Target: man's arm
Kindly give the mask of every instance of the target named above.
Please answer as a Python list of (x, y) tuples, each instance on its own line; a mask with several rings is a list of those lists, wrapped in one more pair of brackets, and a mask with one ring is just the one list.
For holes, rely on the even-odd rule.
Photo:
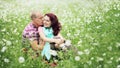
[(31, 46), (33, 50), (38, 50), (38, 44), (37, 40), (32, 40), (34, 41), (30, 41)]
[(36, 40), (32, 40), (34, 41), (30, 41), (31, 46), (33, 50), (42, 50), (44, 45), (44, 43), (42, 43), (39, 45), (38, 46), (38, 41)]

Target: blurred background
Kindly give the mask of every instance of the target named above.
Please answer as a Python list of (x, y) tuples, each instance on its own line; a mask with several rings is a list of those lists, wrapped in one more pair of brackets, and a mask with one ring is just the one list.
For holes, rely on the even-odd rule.
[(39, 68), (47, 68), (50, 66), (43, 63), (41, 57), (36, 59), (31, 59), (30, 55), (28, 55), (24, 54), (21, 50), (21, 48), (23, 45), (21, 41), (22, 41), (22, 32), (26, 25), (31, 21), (30, 19), (30, 15), (31, 11), (38, 10), (44, 14), (50, 12), (55, 13), (58, 17), (58, 18), (62, 25), (62, 29), (61, 33), (64, 37), (72, 42), (72, 46), (76, 47), (78, 49), (69, 50), (66, 54), (60, 53), (60, 57), (64, 59), (58, 62), (58, 66), (54, 68), (120, 68), (120, 17), (120, 1), (118, 0), (0, 0), (0, 68)]

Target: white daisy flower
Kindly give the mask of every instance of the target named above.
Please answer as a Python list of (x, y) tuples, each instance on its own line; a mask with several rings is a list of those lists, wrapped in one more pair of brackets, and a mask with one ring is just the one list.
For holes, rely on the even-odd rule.
[(120, 68), (120, 65), (117, 65), (117, 68)]
[(116, 45), (117, 48), (120, 47), (120, 43), (117, 42)]
[(11, 41), (6, 41), (6, 45), (11, 45), (12, 44)]
[(92, 61), (87, 61), (87, 62), (90, 66), (92, 63)]
[(67, 33), (68, 38), (71, 34), (69, 33)]
[(19, 59), (19, 63), (23, 63), (25, 61), (24, 57), (19, 57), (18, 61)]
[(97, 62), (105, 60), (103, 58), (99, 57), (97, 57)]
[(102, 26), (96, 26), (97, 30), (98, 29)]
[(5, 52), (7, 48), (8, 47), (4, 46), (1, 51), (1, 52)]
[(17, 31), (17, 27), (16, 30), (15, 28), (13, 32), (16, 33)]
[(80, 59), (79, 55), (78, 57), (77, 55), (75, 58), (76, 61), (79, 61)]
[(18, 22), (14, 21), (12, 22), (15, 24)]
[(79, 54), (77, 55), (83, 55), (83, 52), (81, 51), (76, 52)]
[(4, 62), (9, 63), (9, 59), (5, 58), (4, 61)]
[(66, 46), (70, 46), (71, 45), (71, 41), (70, 40), (66, 40), (65, 44)]
[(85, 49), (84, 51), (87, 56), (90, 52), (90, 50), (89, 49)]
[(106, 56), (106, 53), (101, 54), (104, 56)]
[(111, 57), (110, 60), (113, 60), (115, 58)]
[(112, 51), (112, 47), (110, 46), (106, 48), (110, 51)]
[(0, 31), (4, 32), (6, 31), (6, 30), (5, 28)]
[(5, 39), (1, 39), (6, 42), (8, 40)]
[(118, 62), (120, 61), (120, 57), (115, 61)]
[(94, 60), (94, 57), (91, 57), (91, 60)]

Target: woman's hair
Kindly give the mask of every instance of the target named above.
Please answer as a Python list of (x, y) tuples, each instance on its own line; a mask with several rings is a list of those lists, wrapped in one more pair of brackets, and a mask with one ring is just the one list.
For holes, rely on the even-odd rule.
[(48, 13), (44, 15), (49, 17), (51, 22), (51, 26), (53, 30), (53, 33), (55, 36), (58, 35), (59, 31), (60, 33), (61, 28), (61, 24), (60, 24), (56, 15), (52, 13)]

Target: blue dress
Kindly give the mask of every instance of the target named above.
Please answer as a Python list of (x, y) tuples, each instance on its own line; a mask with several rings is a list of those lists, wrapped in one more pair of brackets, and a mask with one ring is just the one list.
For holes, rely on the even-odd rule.
[[(50, 43), (48, 42), (46, 42), (41, 54), (43, 55), (41, 56), (44, 56), (48, 59), (46, 60), (50, 60), (51, 56), (50, 51)], [(49, 28), (43, 27), (43, 31), (46, 37), (49, 38), (53, 38), (54, 37), (52, 28)]]

